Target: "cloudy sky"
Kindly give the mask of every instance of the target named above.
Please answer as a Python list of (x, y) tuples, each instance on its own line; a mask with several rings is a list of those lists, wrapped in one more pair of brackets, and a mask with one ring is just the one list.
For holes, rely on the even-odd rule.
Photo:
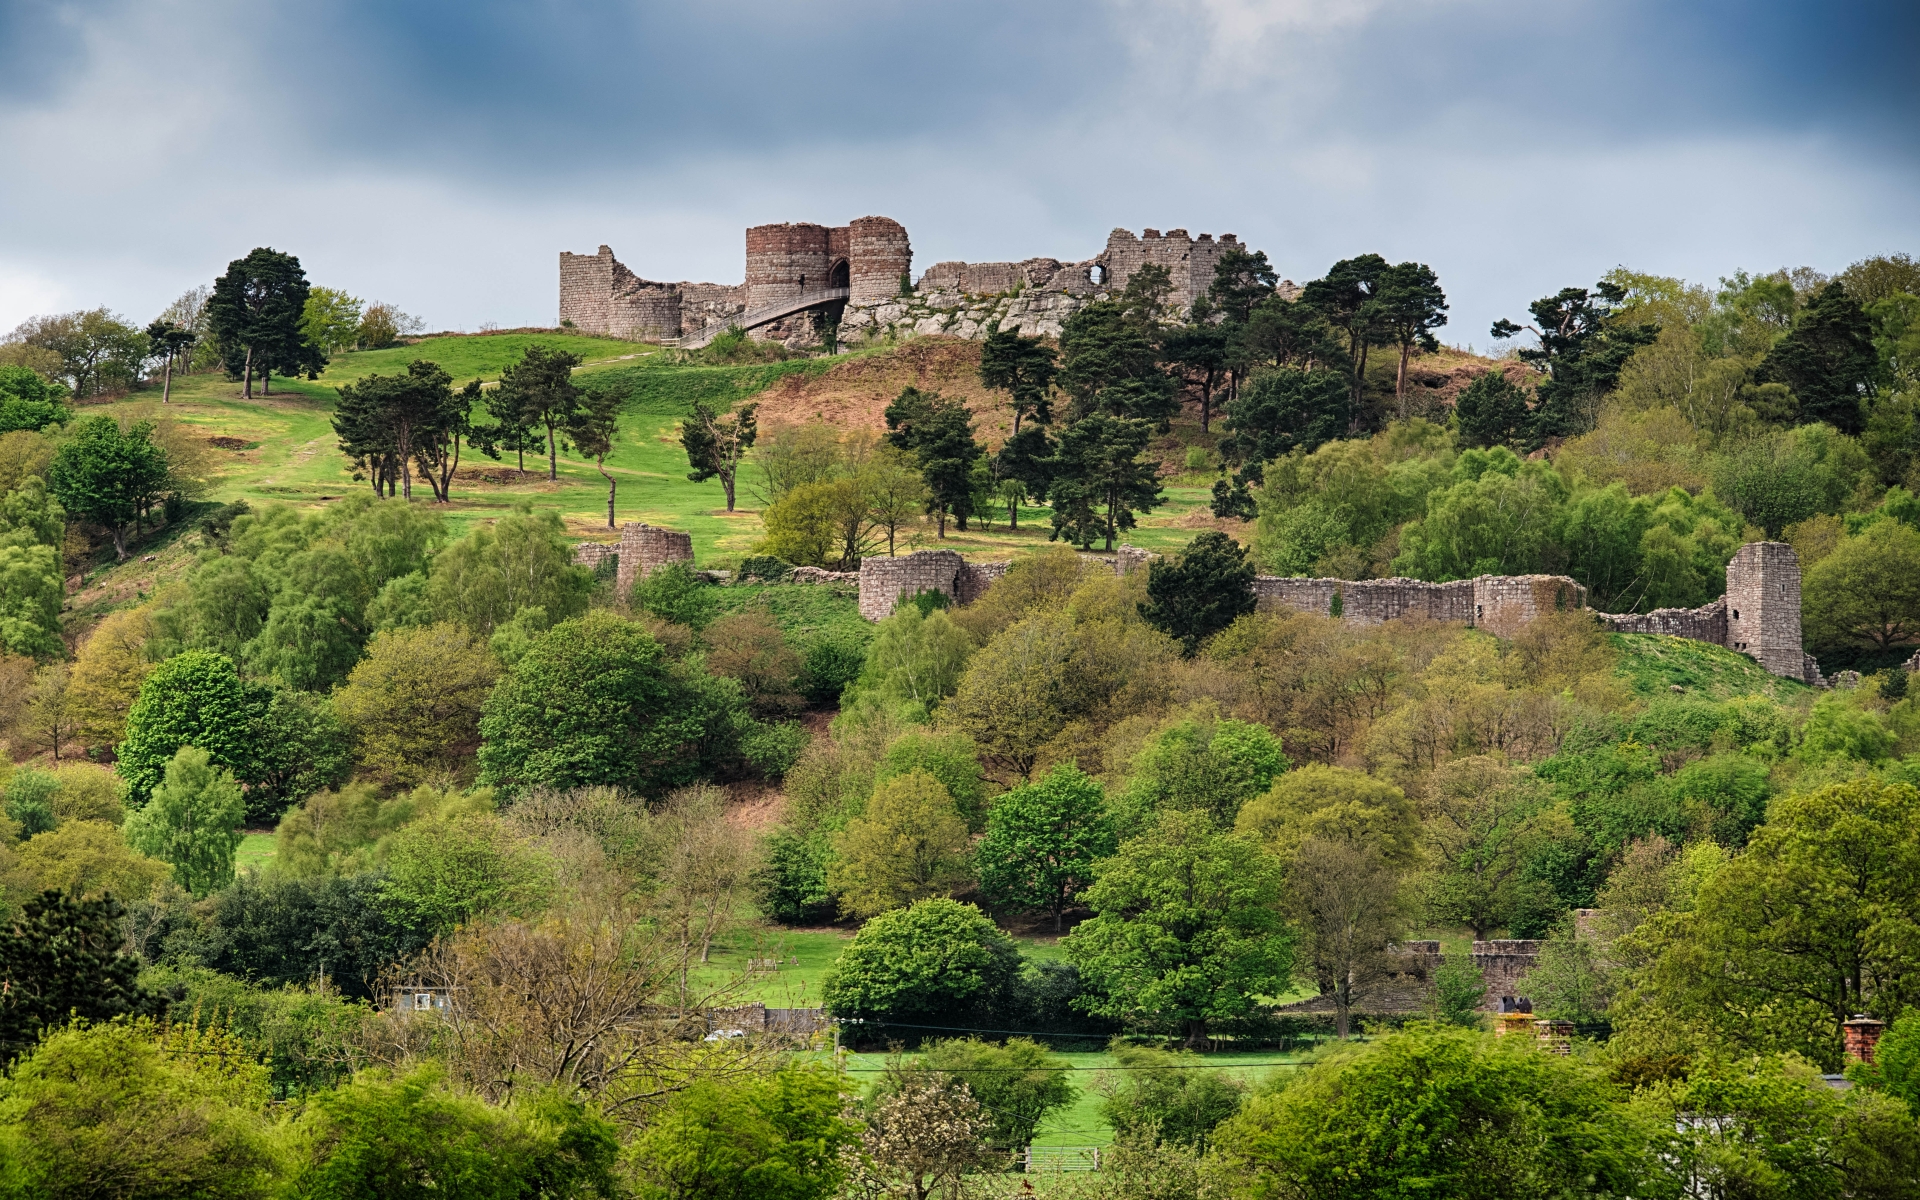
[(1113, 226), (1239, 233), (1298, 281), (1360, 251), (1431, 263), (1454, 300), (1447, 340), (1486, 346), (1489, 321), (1618, 264), (1708, 281), (1735, 270), (1807, 264), (1833, 271), (1867, 254), (1920, 249), (1920, 9), (1912, 0), (1557, 0), (920, 0), (518, 0), (302, 0), (0, 0), (0, 331), (33, 313), (105, 305), (141, 322), (257, 244), (298, 253), (314, 281), (397, 303), (439, 329), (554, 322), (557, 251), (606, 244), (648, 278), (740, 280), (745, 225), (888, 214), (909, 227), (917, 270), (938, 260), (1090, 257)]

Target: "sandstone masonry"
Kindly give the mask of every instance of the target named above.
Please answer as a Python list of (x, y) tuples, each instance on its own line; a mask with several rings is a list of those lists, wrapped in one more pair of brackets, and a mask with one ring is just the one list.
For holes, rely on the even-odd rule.
[[(746, 230), (745, 280), (739, 285), (644, 280), (622, 264), (604, 244), (595, 255), (560, 254), (560, 317), (582, 330), (647, 340), (672, 340), (741, 319), (758, 320), (752, 335), (802, 349), (819, 344), (820, 332), (809, 311), (770, 316), (764, 310), (802, 302), (803, 293), (847, 288), (846, 300), (821, 299), (815, 306), (837, 320), (842, 340), (938, 334), (979, 340), (996, 325), (1030, 335), (1058, 335), (1068, 318), (1091, 301), (1115, 297), (1141, 268), (1152, 264), (1166, 269), (1172, 286), (1167, 303), (1183, 315), (1211, 285), (1220, 256), (1240, 245), (1234, 234), (1191, 236), (1185, 229), (1112, 230), (1101, 252), (1076, 262), (1041, 256), (1017, 262), (937, 262), (911, 284), (912, 251), (906, 228), (890, 218), (869, 215), (839, 227), (797, 222), (757, 226)], [(1284, 282), (1281, 294), (1298, 294), (1291, 282)]]
[[(1564, 576), (1530, 575), (1513, 577), (1489, 576), (1439, 583), (1401, 578), (1355, 581), (1320, 578), (1257, 576), (1252, 586), (1260, 610), (1287, 608), (1369, 625), (1409, 617), (1461, 623), (1509, 638), (1544, 613), (1586, 609), (1588, 592), (1579, 582)], [(1799, 569), (1793, 548), (1784, 543), (1761, 542), (1744, 545), (1727, 567), (1727, 595), (1698, 609), (1663, 609), (1644, 614), (1595, 614), (1610, 630), (1666, 634), (1722, 645), (1751, 655), (1772, 673), (1818, 686), (1825, 685), (1815, 661), (1801, 649)], [(861, 615), (876, 622), (891, 613), (901, 598), (925, 590), (940, 590), (958, 604), (970, 603), (1008, 569), (1009, 563), (969, 564), (955, 551), (932, 550), (901, 557), (863, 559), (860, 575)], [(1103, 560), (1122, 573), (1141, 568), (1157, 555), (1123, 545), (1115, 558)]]

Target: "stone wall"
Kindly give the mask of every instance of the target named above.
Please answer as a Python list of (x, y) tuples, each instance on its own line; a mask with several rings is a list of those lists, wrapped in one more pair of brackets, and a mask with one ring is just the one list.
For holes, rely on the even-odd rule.
[(961, 580), (969, 575), (969, 566), (958, 552), (946, 550), (925, 550), (901, 557), (867, 557), (862, 560), (859, 575), (859, 607), (862, 616), (871, 621), (879, 621), (890, 615), (901, 599), (929, 590), (938, 591), (958, 602), (962, 593)]
[(1375, 624), (1411, 616), (1466, 623), (1507, 638), (1542, 612), (1584, 608), (1585, 589), (1571, 578), (1556, 576), (1485, 577), (1440, 583), (1401, 578), (1357, 581), (1259, 576), (1253, 586), (1261, 609), (1285, 608), (1331, 616), (1335, 597), (1339, 597), (1341, 618), (1361, 624)]
[(1511, 637), (1535, 618), (1548, 612), (1577, 610), (1586, 608), (1586, 589), (1571, 578), (1559, 576), (1529, 575), (1513, 577), (1481, 576), (1473, 580), (1473, 625), (1501, 637)]
[(1206, 293), (1214, 279), (1215, 265), (1224, 250), (1239, 245), (1235, 234), (1225, 234), (1216, 242), (1211, 234), (1203, 233), (1195, 240), (1183, 229), (1174, 229), (1164, 233), (1147, 227), (1138, 239), (1126, 228), (1111, 231), (1103, 254), (1096, 260), (1107, 272), (1106, 287), (1117, 292), (1124, 290), (1131, 277), (1144, 265), (1158, 265), (1168, 270), (1173, 285), (1167, 302), (1184, 315), (1197, 297)]
[(1748, 653), (1772, 673), (1812, 682), (1801, 640), (1800, 572), (1796, 553), (1789, 544), (1777, 542), (1761, 542), (1744, 544), (1727, 566), (1727, 647)]
[(579, 565), (595, 571), (607, 557), (618, 555), (618, 545), (588, 542), (575, 544), (572, 553), (573, 561)]
[(582, 331), (638, 340), (656, 340), (674, 338), (745, 311), (744, 287), (690, 282), (667, 283), (643, 279), (617, 260), (608, 246), (602, 244), (594, 255), (559, 254), (560, 282), (559, 319)]
[(1472, 965), (1479, 970), (1487, 985), (1486, 1000), (1482, 1006), (1483, 1010), (1500, 1012), (1502, 999), (1520, 999), (1519, 981), (1535, 966), (1542, 942), (1535, 940), (1501, 939), (1473, 942), (1471, 957)]
[(1663, 634), (1724, 645), (1728, 645), (1726, 597), (1722, 597), (1702, 607), (1693, 609), (1664, 608), (1641, 614), (1596, 614), (1609, 629), (1617, 632)]
[(623, 526), (617, 549), (619, 559), (615, 585), (617, 594), (624, 600), (630, 597), (635, 581), (648, 577), (655, 569), (672, 562), (693, 560), (691, 534), (649, 526), (643, 523), (629, 523)]
[(846, 254), (849, 270), (850, 305), (876, 304), (900, 293), (902, 278), (910, 276), (912, 259), (910, 242), (905, 227), (892, 219), (868, 215), (850, 222)]

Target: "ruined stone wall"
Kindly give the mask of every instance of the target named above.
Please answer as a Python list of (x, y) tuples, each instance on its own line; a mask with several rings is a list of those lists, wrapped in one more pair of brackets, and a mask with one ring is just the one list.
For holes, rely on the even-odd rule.
[(1796, 552), (1785, 542), (1761, 542), (1744, 544), (1727, 566), (1727, 631), (1724, 645), (1751, 655), (1773, 674), (1808, 680), (1808, 661), (1801, 642), (1800, 574)]
[(1501, 637), (1510, 638), (1535, 618), (1548, 612), (1578, 610), (1586, 607), (1586, 589), (1575, 581), (1564, 576), (1528, 575), (1515, 577), (1481, 576), (1473, 580), (1473, 625)]
[(724, 322), (744, 312), (747, 306), (745, 285), (724, 285), (684, 282), (678, 285), (681, 297), (681, 334), (695, 333), (709, 325)]
[(1692, 609), (1664, 608), (1641, 614), (1596, 614), (1609, 629), (1617, 632), (1661, 634), (1724, 645), (1728, 644), (1727, 600), (1723, 597), (1704, 606)]
[(968, 263), (951, 261), (933, 264), (920, 278), (915, 290), (925, 293), (957, 293), (963, 295), (997, 295), (1021, 289), (1048, 287), (1064, 267), (1058, 259), (1036, 258), (1017, 262)]
[(1500, 1011), (1502, 999), (1517, 999), (1521, 997), (1520, 980), (1532, 970), (1538, 959), (1541, 942), (1536, 940), (1512, 939), (1474, 941), (1471, 956), (1472, 965), (1479, 970), (1487, 985), (1486, 999), (1482, 1006), (1485, 1011)]
[(670, 339), (737, 315), (746, 309), (745, 285), (722, 285), (685, 281), (674, 283), (645, 280), (618, 261), (608, 246), (601, 245), (595, 255), (560, 254), (560, 319), (583, 331), (639, 340)]
[(676, 561), (691, 561), (693, 557), (691, 534), (654, 527), (641, 523), (627, 523), (622, 528), (617, 550), (619, 558), (615, 592), (623, 599), (630, 597), (635, 582), (648, 576), (657, 568)]
[(849, 224), (846, 256), (849, 269), (850, 306), (876, 304), (898, 295), (902, 276), (911, 274), (911, 247), (907, 232), (901, 224), (886, 217), (866, 216), (855, 220)]
[(1184, 315), (1197, 297), (1205, 293), (1212, 284), (1217, 261), (1226, 248), (1238, 246), (1237, 235), (1225, 234), (1216, 242), (1211, 234), (1203, 233), (1195, 240), (1185, 229), (1173, 229), (1164, 233), (1149, 227), (1137, 238), (1127, 229), (1115, 229), (1110, 233), (1105, 250), (1095, 261), (1104, 266), (1108, 274), (1106, 287), (1119, 292), (1142, 266), (1153, 264), (1167, 269), (1173, 286), (1167, 300)]
[(867, 557), (862, 560), (860, 570), (859, 606), (862, 617), (877, 622), (891, 614), (901, 599), (929, 590), (940, 591), (956, 602), (961, 600), (963, 579), (969, 577), (970, 567), (958, 552), (947, 550), (926, 550), (900, 557)]
[(606, 333), (612, 287), (612, 270), (616, 261), (610, 247), (602, 244), (595, 255), (578, 255), (562, 251), (559, 256), (560, 289), (559, 320), (571, 323), (584, 332)]
[(826, 286), (831, 259), (831, 231), (825, 226), (807, 223), (754, 226), (746, 231), (746, 265), (745, 284), (748, 308), (757, 308), (794, 299), (807, 289)]
[(957, 602), (962, 605), (968, 605), (980, 598), (990, 587), (1002, 577), (1012, 565), (1009, 560), (985, 563), (967, 563), (957, 582)]
[(618, 546), (601, 543), (577, 543), (573, 548), (572, 555), (574, 563), (592, 570), (597, 568), (605, 559), (618, 553)]

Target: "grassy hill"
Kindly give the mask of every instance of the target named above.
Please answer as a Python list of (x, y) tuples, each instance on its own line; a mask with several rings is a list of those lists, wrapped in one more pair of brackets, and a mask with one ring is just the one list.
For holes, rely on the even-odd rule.
[(1620, 655), (1617, 670), (1637, 695), (1649, 698), (1670, 693), (1676, 685), (1689, 694), (1716, 700), (1758, 693), (1786, 703), (1812, 694), (1813, 689), (1799, 682), (1773, 675), (1746, 654), (1707, 643), (1667, 635), (1614, 633), (1608, 636)]
[[(728, 365), (692, 364), (655, 346), (580, 335), (519, 332), (436, 336), (401, 347), (339, 355), (318, 381), (274, 379), (268, 396), (257, 385), (252, 400), (220, 373), (175, 378), (171, 405), (161, 408), (154, 388), (87, 411), (161, 413), (208, 439), (217, 461), (212, 499), (319, 506), (370, 486), (353, 478), (329, 424), (338, 386), (375, 372), (392, 374), (417, 357), (439, 362), (457, 380), (493, 380), (534, 341), (581, 354), (588, 360), (576, 374), (585, 386), (619, 388), (628, 394), (620, 439), (606, 469), (615, 477), (617, 521), (642, 521), (690, 532), (699, 563), (746, 554), (762, 534), (754, 488), (744, 479), (737, 513), (727, 514), (718, 482), (690, 483), (676, 427), (695, 398), (721, 405), (760, 397), (764, 420), (826, 418), (841, 428), (879, 428), (881, 403), (910, 382), (938, 387), (964, 383), (977, 361), (977, 346), (938, 340), (866, 348), (835, 356)], [(526, 475), (469, 451), (444, 514), (455, 532), (523, 505), (556, 510), (579, 538), (613, 540), (606, 523), (606, 485), (591, 463), (560, 456), (557, 481), (545, 479), (545, 459), (526, 456)], [(134, 562), (88, 572), (87, 595), (75, 607), (108, 608), (150, 592), (189, 557), (164, 536), (141, 546)], [(1176, 549), (1214, 521), (1207, 509), (1211, 477), (1170, 477), (1166, 504), (1125, 539), (1154, 550)], [(1023, 508), (1019, 531), (1008, 530), (1004, 511), (941, 544), (977, 558), (1002, 557), (1047, 544), (1046, 508)], [(935, 544), (933, 530), (914, 530), (899, 551)], [(990, 440), (994, 413), (979, 422)], [(1176, 446), (1186, 434), (1178, 425), (1168, 441)]]

